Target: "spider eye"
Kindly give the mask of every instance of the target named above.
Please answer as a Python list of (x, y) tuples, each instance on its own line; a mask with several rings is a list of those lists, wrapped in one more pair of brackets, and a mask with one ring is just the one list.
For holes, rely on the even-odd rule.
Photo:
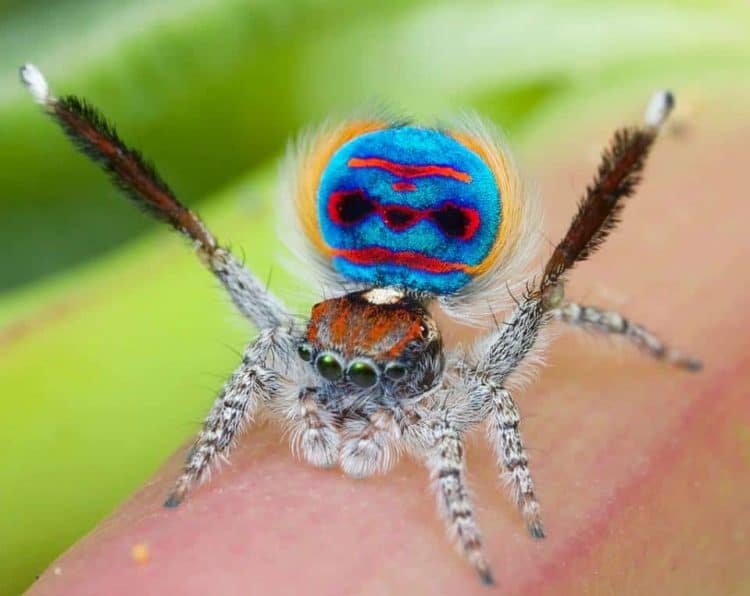
[(349, 380), (356, 385), (362, 388), (368, 388), (374, 386), (378, 381), (378, 372), (370, 362), (363, 360), (355, 360), (348, 366), (347, 375)]
[(430, 216), (442, 233), (449, 237), (464, 240), (470, 239), (474, 234), (479, 226), (479, 215), (477, 211), (473, 209), (462, 207), (447, 203), (440, 208), (432, 211)]
[(303, 361), (310, 362), (312, 359), (313, 352), (310, 344), (304, 343), (299, 345), (297, 351), (299, 356)]
[(355, 190), (351, 191), (343, 191), (335, 192), (331, 195), (328, 208), (331, 219), (336, 223), (340, 225), (351, 225), (359, 222), (372, 213), (375, 209), (370, 199), (360, 190)]
[(321, 376), (328, 381), (335, 381), (340, 379), (343, 375), (343, 368), (337, 357), (330, 353), (324, 353), (319, 355), (316, 361), (316, 366)]
[(400, 380), (405, 376), (407, 371), (405, 366), (399, 363), (394, 362), (389, 364), (385, 367), (385, 375), (390, 379), (394, 381)]

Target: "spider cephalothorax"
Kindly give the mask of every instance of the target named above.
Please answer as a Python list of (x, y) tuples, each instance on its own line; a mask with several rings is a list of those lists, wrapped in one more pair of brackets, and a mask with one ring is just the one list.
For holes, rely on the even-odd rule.
[(317, 271), (334, 297), (314, 305), (308, 322), (301, 324), (180, 202), (138, 153), (128, 148), (93, 107), (73, 97), (54, 98), (37, 68), (26, 65), (20, 75), (35, 99), (58, 121), (74, 142), (105, 168), (131, 199), (193, 240), (202, 261), (224, 285), (236, 306), (260, 330), (217, 398), (187, 458), (184, 470), (164, 505), (178, 506), (195, 482), (205, 478), (212, 464), (228, 452), (240, 431), (261, 406), (291, 427), (292, 446), (310, 463), (320, 466), (339, 465), (349, 476), (360, 477), (387, 470), (402, 451), (424, 461), (434, 480), (441, 514), (484, 583), (493, 583), (466, 485), (463, 433), (485, 421), (502, 471), (532, 537), (544, 538), (540, 510), (519, 428), (520, 415), (507, 387), (509, 378), (537, 346), (541, 331), (553, 320), (623, 336), (654, 357), (694, 371), (700, 363), (668, 348), (647, 330), (616, 313), (564, 301), (565, 273), (596, 250), (616, 223), (625, 198), (634, 191), (649, 150), (672, 105), (671, 93), (658, 92), (647, 109), (644, 126), (617, 131), (568, 231), (503, 324), (494, 325), (467, 351), (443, 349), (440, 331), (427, 308), (436, 301), (452, 315), (467, 318), (503, 302), (504, 289), (529, 260), (530, 249), (540, 235), (534, 195), (527, 193), (507, 152), (480, 123), (441, 130), (375, 120), (352, 121), (321, 132), (291, 157), (286, 194), (301, 233), (291, 238), (310, 258), (306, 269)]
[(343, 393), (334, 406), (342, 411), (367, 398), (369, 406), (396, 405), (400, 400), (413, 398), (434, 386), (443, 370), (444, 362), (441, 337), (437, 327), (422, 303), (395, 289), (375, 289), (351, 293), (319, 303), (313, 307), (304, 337), (297, 350), (299, 357), (310, 364), (323, 380), (335, 386), (337, 393)]

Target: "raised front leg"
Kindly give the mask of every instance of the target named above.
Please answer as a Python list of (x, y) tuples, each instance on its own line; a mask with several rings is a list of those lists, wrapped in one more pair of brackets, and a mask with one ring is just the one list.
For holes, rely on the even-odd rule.
[(213, 463), (226, 455), (233, 445), (240, 430), (251, 422), (258, 405), (279, 396), (286, 381), (278, 372), (268, 366), (268, 361), (284, 362), (278, 358), (286, 358), (289, 352), (290, 338), (286, 331), (278, 329), (263, 330), (257, 339), (247, 347), (242, 363), (225, 384), (204, 423), (203, 427), (189, 453), (182, 473), (173, 490), (165, 502), (165, 507), (176, 507), (185, 497), (193, 484), (206, 478)]
[(524, 296), (508, 319), (501, 324), (496, 331), (478, 342), (473, 351), (475, 363), (466, 371), (469, 376), (479, 382), (502, 386), (509, 375), (516, 370), (528, 353), (538, 345), (537, 341), (541, 329), (551, 318), (545, 307), (542, 297), (535, 293), (529, 293)]
[(670, 348), (655, 335), (642, 326), (630, 321), (619, 313), (574, 303), (568, 303), (551, 312), (554, 317), (568, 324), (607, 334), (622, 336), (643, 351), (657, 359), (691, 371), (697, 371), (701, 369), (702, 365), (700, 361), (692, 357)]
[(546, 264), (539, 283), (530, 287), (511, 315), (500, 328), (481, 340), (475, 348), (476, 359), (470, 372), (481, 382), (490, 382), (503, 387), (506, 378), (535, 347), (540, 330), (553, 317), (553, 313), (563, 305), (565, 277), (575, 264), (588, 258), (601, 246), (620, 220), (624, 204), (624, 199), (632, 195), (639, 181), (649, 152), (675, 101), (669, 92), (659, 92), (654, 95), (646, 111), (644, 124), (639, 127), (624, 128), (615, 132), (609, 147), (605, 149), (593, 183), (587, 187), (578, 209), (563, 239), (558, 243)]
[(227, 291), (236, 308), (259, 329), (290, 325), (293, 318), (278, 298), (273, 294), (227, 249), (219, 247), (212, 252), (200, 254), (201, 258), (220, 281)]
[(52, 95), (42, 74), (35, 66), (27, 64), (20, 68), (21, 79), (35, 100), (55, 119), (75, 145), (108, 173), (114, 185), (124, 192), (136, 205), (156, 218), (166, 222), (193, 242), (200, 258), (223, 284), (237, 308), (260, 329), (290, 324), (292, 318), (284, 306), (226, 249), (219, 246), (217, 241), (198, 216), (181, 204), (172, 191), (153, 166), (142, 157), (139, 152), (129, 147), (120, 139), (112, 125), (90, 104), (74, 96), (57, 98)]

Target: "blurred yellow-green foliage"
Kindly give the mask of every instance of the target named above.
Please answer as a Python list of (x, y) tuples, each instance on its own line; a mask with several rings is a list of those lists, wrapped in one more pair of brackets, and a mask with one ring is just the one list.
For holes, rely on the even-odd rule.
[(750, 9), (745, 1), (696, 0), (607, 2), (592, 0), (547, 1), (259, 0), (56, 0), (0, 0), (0, 343), (0, 594), (13, 594), (29, 584), (55, 555), (93, 526), (157, 467), (195, 428), (251, 331), (241, 324), (183, 242), (151, 223), (117, 195), (97, 168), (73, 150), (56, 127), (38, 112), (17, 81), (17, 66), (29, 60), (44, 70), (56, 92), (83, 94), (115, 121), (123, 137), (148, 155), (185, 202), (198, 208), (218, 235), (245, 253), (248, 265), (282, 291), (294, 284), (279, 268), (273, 224), (272, 163), (299, 127), (365, 104), (382, 103), (426, 119), (469, 106), (497, 120), (524, 151), (539, 151), (562, 136), (574, 134), (582, 121), (632, 114), (654, 88), (669, 85), (683, 97), (739, 103), (747, 100), (750, 57)]

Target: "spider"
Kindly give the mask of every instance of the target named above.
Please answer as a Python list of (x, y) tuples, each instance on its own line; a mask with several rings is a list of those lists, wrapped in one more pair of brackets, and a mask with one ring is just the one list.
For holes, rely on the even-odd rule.
[[(27, 64), (19, 70), (23, 84), (80, 149), (107, 171), (116, 185), (141, 208), (177, 229), (192, 242), (200, 259), (222, 283), (238, 310), (254, 324), (259, 333), (244, 351), (241, 362), (217, 396), (165, 506), (176, 507), (219, 459), (226, 457), (240, 432), (262, 408), (289, 426), (292, 449), (316, 467), (339, 466), (347, 475), (359, 478), (386, 472), (403, 452), (423, 461), (429, 470), (446, 526), (485, 585), (494, 583), (465, 481), (464, 433), (486, 422), (499, 467), (532, 537), (544, 538), (544, 529), (519, 425), (521, 416), (508, 388), (511, 375), (539, 350), (544, 329), (554, 320), (625, 338), (655, 358), (695, 372), (700, 362), (669, 348), (652, 333), (615, 312), (565, 301), (564, 288), (569, 269), (592, 254), (618, 222), (625, 199), (634, 192), (650, 149), (675, 100), (668, 91), (657, 92), (647, 107), (644, 125), (619, 129), (603, 154), (594, 182), (588, 186), (567, 232), (537, 277), (525, 276), (539, 234), (538, 198), (525, 187), (512, 158), (489, 124), (470, 118), (447, 128), (428, 128), (383, 117), (356, 119), (322, 129), (289, 151), (282, 222), (291, 230), (285, 233), (332, 296), (313, 306), (309, 319), (300, 322), (230, 251), (221, 245), (198, 217), (182, 205), (151, 165), (120, 140), (113, 127), (89, 104), (73, 96), (55, 98), (38, 68)], [(458, 320), (474, 320), (479, 312), (512, 306), (510, 315), (467, 349), (446, 349), (429, 307), (436, 305)], [(513, 304), (506, 301), (511, 282), (526, 277), (525, 291)]]

